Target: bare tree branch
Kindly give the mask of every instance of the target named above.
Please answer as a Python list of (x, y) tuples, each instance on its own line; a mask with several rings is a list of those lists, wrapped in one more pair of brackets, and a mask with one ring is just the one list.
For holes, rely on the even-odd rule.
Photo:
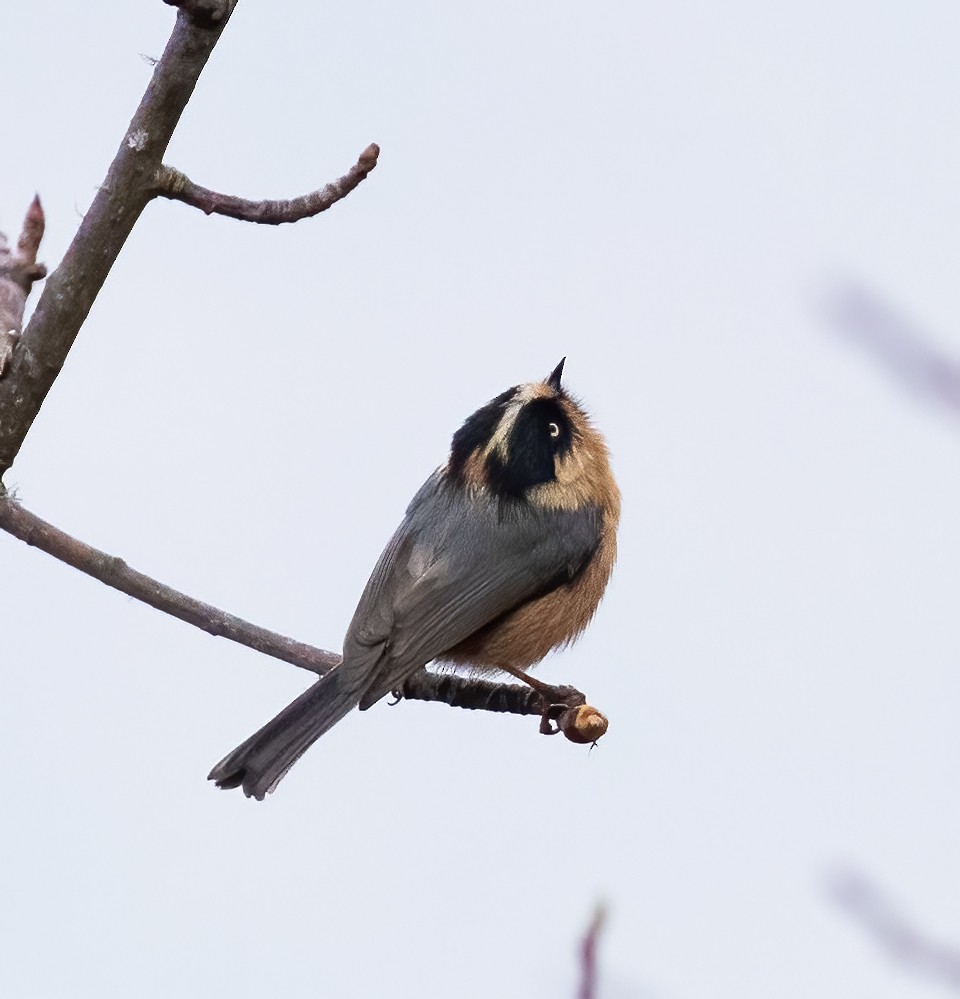
[(949, 356), (932, 342), (931, 338), (914, 323), (868, 289), (848, 281), (836, 287), (828, 298), (825, 307), (826, 313), (840, 335), (870, 354), (902, 385), (928, 400), (944, 404), (956, 414), (960, 414), (960, 360)]
[(577, 999), (597, 999), (597, 947), (599, 938), (605, 922), (605, 909), (602, 903), (597, 905), (593, 918), (582, 940), (580, 949), (581, 965), (581, 980)]
[(838, 905), (859, 922), (889, 956), (910, 970), (936, 980), (960, 992), (960, 948), (931, 940), (918, 931), (877, 888), (871, 881), (859, 873), (847, 870), (833, 876), (830, 886), (831, 893)]
[(5, 235), (0, 232), (0, 380), (5, 376), (19, 336), (26, 302), (34, 282), (46, 276), (46, 266), (37, 263), (37, 255), (45, 227), (45, 219), (39, 196), (35, 196), (27, 212), (15, 249), (11, 252)]
[(181, 200), (207, 211), (273, 224), (308, 217), (328, 208), (355, 188), (375, 166), (380, 148), (371, 144), (346, 176), (309, 195), (289, 201), (252, 202), (206, 190), (162, 162), (169, 141), (203, 69), (234, 8), (236, 0), (164, 0), (179, 10), (174, 30), (105, 179), (59, 267), (51, 274), (31, 320), (22, 334), (0, 338), (0, 367), (7, 375), (0, 382), (0, 479), (12, 465), (112, 266), (145, 206), (158, 196)]
[(316, 215), (328, 209), (355, 189), (376, 166), (380, 150), (376, 144), (371, 144), (363, 152), (357, 162), (345, 175), (317, 190), (294, 199), (253, 201), (212, 191), (194, 183), (182, 173), (168, 165), (161, 165), (156, 175), (157, 195), (173, 200), (178, 200), (209, 214), (219, 214), (243, 221), (274, 225), (296, 222)]
[(116, 589), (213, 635), (223, 637), (265, 654), (321, 675), (339, 664), (341, 657), (335, 653), (322, 650), (252, 624), (222, 610), (193, 598), (131, 568), (121, 559), (94, 548), (65, 533), (27, 510), (8, 495), (0, 493), (0, 527), (21, 540)]
[(126, 239), (147, 203), (156, 196), (154, 179), (175, 128), (202, 71), (229, 18), (231, 4), (221, 5), (222, 17), (214, 25), (198, 26), (195, 8), (202, 6), (209, 12), (210, 4), (185, 4), (193, 13), (179, 12), (174, 30), (104, 181), (62, 261), (46, 283), (33, 316), (12, 349), (7, 376), (0, 381), (0, 477), (10, 468), (84, 321)]
[[(454, 707), (465, 709), (540, 716), (544, 711), (543, 699), (535, 689), (524, 684), (489, 681), (446, 672), (432, 673), (425, 670), (416, 673), (405, 681), (393, 694), (398, 698), (414, 700), (440, 701)], [(581, 698), (579, 703), (584, 704), (585, 698), (571, 688), (566, 688)]]
[(539, 683), (537, 688), (508, 682), (490, 681), (444, 672), (436, 673), (421, 670), (407, 679), (394, 693), (398, 699), (439, 701), (458, 708), (540, 716), (540, 733), (550, 735), (562, 732), (570, 741), (581, 744), (593, 744), (608, 730), (608, 720), (595, 708), (587, 704), (585, 696), (575, 688), (565, 685), (556, 686)]

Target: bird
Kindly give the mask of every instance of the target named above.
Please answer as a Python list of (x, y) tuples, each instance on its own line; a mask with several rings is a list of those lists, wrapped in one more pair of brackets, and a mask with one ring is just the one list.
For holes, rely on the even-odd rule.
[(479, 673), (505, 672), (537, 688), (547, 687), (525, 672), (553, 650), (573, 642), (592, 620), (615, 565), (621, 496), (610, 466), (608, 446), (583, 407), (561, 383), (565, 357), (544, 380), (512, 386), (472, 414), (453, 435), (448, 458), (420, 487), (370, 575), (344, 639), (342, 661), (217, 764), (208, 775), (222, 789), (241, 787), (245, 795), (263, 801), (309, 747), (356, 706), (365, 711), (431, 662), (468, 668)]

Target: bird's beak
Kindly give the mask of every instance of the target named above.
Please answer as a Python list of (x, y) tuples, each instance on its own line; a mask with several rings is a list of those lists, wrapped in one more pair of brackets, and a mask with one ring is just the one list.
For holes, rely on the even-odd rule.
[(564, 357), (546, 379), (546, 384), (555, 390), (559, 391), (561, 388), (561, 378), (566, 357)]

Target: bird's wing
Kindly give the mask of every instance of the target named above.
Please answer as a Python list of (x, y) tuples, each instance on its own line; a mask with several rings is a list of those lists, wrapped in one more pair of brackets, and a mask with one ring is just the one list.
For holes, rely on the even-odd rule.
[(492, 497), (447, 486), (437, 474), (426, 483), (408, 509), (407, 516), (382, 555), (368, 583), (345, 640), (343, 669), (364, 671), (368, 684), (360, 706), (368, 706), (398, 685), (407, 676), (509, 610), (574, 578), (594, 553), (601, 539), (602, 517), (599, 508), (588, 506), (576, 511), (544, 510), (522, 502), (503, 504)]

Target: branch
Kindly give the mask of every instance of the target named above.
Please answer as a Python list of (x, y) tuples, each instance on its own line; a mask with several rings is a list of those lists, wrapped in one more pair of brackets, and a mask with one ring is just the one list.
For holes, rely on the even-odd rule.
[(826, 314), (840, 335), (871, 354), (902, 385), (929, 400), (945, 404), (956, 413), (960, 415), (960, 361), (941, 350), (922, 329), (866, 288), (847, 282), (834, 289), (825, 303)]
[(35, 547), (98, 580), (153, 607), (214, 635), (226, 638), (265, 654), (321, 675), (340, 663), (341, 657), (252, 624), (220, 609), (195, 599), (131, 568), (121, 559), (94, 548), (74, 538), (28, 511), (8, 495), (0, 492), (0, 527), (27, 544)]
[[(321, 676), (341, 663), (341, 656), (273, 632), (182, 593), (128, 566), (123, 560), (95, 548), (63, 532), (21, 506), (0, 485), (0, 528), (22, 541), (137, 600), (214, 635), (225, 638)], [(486, 681), (449, 674), (435, 674), (422, 670), (404, 682), (396, 694), (398, 698), (441, 702), (460, 707), (541, 716), (541, 732), (552, 735), (561, 730), (572, 742), (592, 744), (606, 732), (607, 721), (599, 711), (587, 705), (584, 695), (572, 687), (541, 685), (544, 695), (530, 687)]]
[(459, 708), (541, 716), (540, 733), (550, 735), (562, 732), (570, 741), (581, 744), (594, 744), (608, 729), (607, 719), (594, 707), (587, 705), (585, 696), (573, 687), (538, 683), (536, 687), (506, 682), (487, 681), (451, 673), (433, 673), (423, 669), (407, 678), (393, 694), (397, 699), (437, 701)]
[(831, 893), (838, 905), (859, 922), (889, 956), (910, 970), (937, 980), (950, 987), (960, 990), (960, 949), (929, 939), (914, 927), (883, 895), (867, 878), (853, 871), (844, 871), (833, 877), (831, 887)]
[(581, 962), (581, 978), (578, 999), (596, 999), (597, 993), (597, 949), (598, 941), (604, 925), (606, 915), (605, 908), (602, 903), (598, 903), (592, 920), (581, 942), (580, 952)]
[(35, 196), (26, 214), (21, 233), (14, 251), (10, 250), (5, 235), (0, 232), (0, 380), (4, 377), (10, 363), (14, 349), (19, 338), (26, 301), (34, 282), (46, 276), (46, 266), (36, 263), (37, 253), (44, 233), (45, 219), (39, 196)]
[[(0, 477), (9, 469), (64, 363), (82, 325), (124, 243), (147, 203), (155, 196), (154, 178), (172, 135), (202, 71), (229, 18), (233, 3), (222, 0), (215, 5), (212, 0), (184, 0), (174, 30), (107, 174), (62, 261), (46, 283), (32, 318), (11, 350), (6, 377), (0, 380)], [(208, 13), (215, 7), (221, 17), (213, 22), (200, 16), (200, 7)]]
[(253, 201), (212, 191), (194, 183), (182, 173), (167, 165), (159, 166), (156, 177), (156, 192), (159, 196), (179, 201), (199, 209), (208, 215), (219, 214), (243, 221), (274, 225), (295, 222), (318, 215), (345, 197), (359, 185), (376, 166), (380, 150), (378, 145), (372, 143), (363, 152), (357, 162), (345, 175), (317, 190), (294, 199)]

